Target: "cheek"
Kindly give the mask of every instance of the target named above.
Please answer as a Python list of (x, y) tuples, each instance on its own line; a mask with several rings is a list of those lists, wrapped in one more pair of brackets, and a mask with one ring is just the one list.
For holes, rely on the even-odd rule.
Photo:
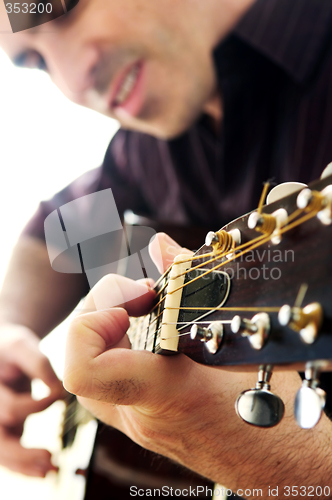
[(54, 67), (50, 72), (50, 76), (52, 81), (66, 98), (75, 103), (82, 106), (89, 107), (85, 93), (76, 93), (71, 90), (70, 89), (63, 78), (61, 76), (60, 72)]

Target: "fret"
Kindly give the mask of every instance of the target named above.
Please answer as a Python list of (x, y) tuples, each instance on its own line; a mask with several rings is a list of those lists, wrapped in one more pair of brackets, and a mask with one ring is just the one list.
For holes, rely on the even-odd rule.
[[(151, 327), (150, 325), (148, 332), (146, 346), (146, 350), (153, 352), (155, 336), (155, 330), (152, 325)], [(150, 313), (149, 318), (149, 322), (153, 321), (152, 320), (152, 316)]]
[(136, 349), (137, 341), (137, 334), (138, 318), (131, 317), (130, 320), (130, 326), (127, 332), (127, 334), (131, 343), (132, 349)]
[[(172, 350), (176, 350), (172, 342), (166, 346), (161, 345), (161, 332), (169, 329), (169, 325), (164, 325), (164, 323), (170, 323), (169, 319), (165, 319), (165, 307), (168, 302), (168, 307), (174, 303), (173, 295), (168, 296), (169, 288), (173, 289), (183, 283), (184, 279), (184, 275), (177, 279), (176, 276), (184, 272), (191, 266), (191, 262), (186, 260), (188, 256), (180, 256), (179, 260), (185, 260), (185, 263), (176, 264), (171, 267), (155, 288), (156, 292), (159, 293), (157, 297), (157, 306), (147, 315), (143, 317), (130, 319), (130, 327), (128, 333), (133, 349), (138, 350), (146, 350), (157, 353), (164, 348)], [(175, 300), (181, 300), (182, 290), (174, 295)], [(172, 321), (176, 320), (178, 315), (178, 311), (175, 318), (174, 312), (166, 311), (168, 315), (172, 315)], [(171, 333), (176, 337), (176, 321), (171, 328)], [(167, 336), (171, 336), (169, 332)]]
[(165, 297), (167, 294), (169, 279), (171, 272), (170, 268), (168, 271), (160, 282), (158, 286), (157, 291), (162, 290), (159, 296), (158, 295), (158, 300), (159, 304), (155, 312), (151, 313), (153, 324), (153, 329), (152, 327), (153, 335), (153, 349), (152, 347), (153, 352), (158, 352), (160, 349), (160, 333), (163, 314), (165, 307)]

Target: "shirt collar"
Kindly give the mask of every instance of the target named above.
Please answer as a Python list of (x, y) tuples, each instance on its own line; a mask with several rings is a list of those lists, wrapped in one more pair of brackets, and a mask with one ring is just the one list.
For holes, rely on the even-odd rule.
[[(311, 76), (322, 56), (332, 31), (332, 0), (257, 0), (241, 20), (228, 39), (236, 37), (280, 67), (296, 81), (301, 83)], [(220, 59), (217, 55), (222, 44), (216, 50), (215, 56), (218, 68)]]

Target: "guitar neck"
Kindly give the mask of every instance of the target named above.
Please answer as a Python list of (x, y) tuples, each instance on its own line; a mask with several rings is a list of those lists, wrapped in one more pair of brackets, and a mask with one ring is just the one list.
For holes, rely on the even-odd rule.
[[(299, 197), (297, 192), (263, 207), (261, 213), (247, 214), (230, 223), (218, 232), (221, 239), (216, 247), (203, 245), (191, 259), (186, 256), (179, 256), (169, 270), (156, 284), (157, 300), (154, 308), (147, 316), (133, 320), (129, 333), (133, 348), (165, 354), (175, 352), (184, 353), (196, 361), (209, 365), (230, 366), (256, 366), (262, 364), (284, 365), (299, 364), (315, 360), (324, 360), (324, 366), (330, 366), (332, 347), (332, 312), (331, 308), (332, 292), (331, 280), (332, 272), (331, 250), (332, 246), (332, 177), (313, 182)], [(300, 306), (295, 306), (299, 292), (306, 289)], [(262, 228), (257, 229), (254, 222), (260, 216)], [(232, 234), (240, 235), (239, 241), (232, 241)], [(289, 319), (282, 317), (282, 311), (289, 311)]]
[(154, 288), (157, 294), (155, 305), (148, 315), (137, 318), (130, 318), (130, 327), (127, 333), (132, 345), (132, 349), (139, 350), (147, 350), (153, 352), (160, 352), (160, 334), (163, 314), (165, 309), (165, 301), (168, 289), (170, 272), (171, 274), (171, 268), (157, 282)]

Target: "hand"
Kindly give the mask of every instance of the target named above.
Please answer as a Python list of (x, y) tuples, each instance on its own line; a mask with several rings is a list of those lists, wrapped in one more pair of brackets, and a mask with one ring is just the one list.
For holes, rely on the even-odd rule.
[[(51, 464), (51, 455), (49, 451), (41, 449), (26, 449), (20, 443), (24, 422), (28, 415), (45, 409), (62, 395), (63, 389), (48, 360), (39, 349), (39, 339), (32, 331), (25, 327), (18, 325), (2, 325), (0, 329), (0, 464), (14, 471), (31, 476), (44, 477), (48, 471), (57, 469)], [(31, 397), (31, 380), (36, 378), (41, 379), (50, 389), (50, 394), (45, 398), (37, 401)]]
[[(68, 336), (64, 381), (66, 389), (80, 396), (79, 401), (100, 419), (122, 431), (141, 446), (169, 457), (205, 476), (235, 490), (239, 488), (263, 488), (266, 497), (268, 493), (268, 486), (278, 486), (298, 484), (319, 485), (328, 480), (331, 460), (327, 445), (331, 437), (331, 425), (325, 415), (315, 430), (308, 432), (298, 429), (292, 415), (292, 401), (301, 382), (298, 373), (274, 373), (272, 381), (274, 391), (285, 401), (286, 413), (282, 423), (271, 429), (259, 429), (245, 424), (235, 415), (234, 404), (239, 393), (256, 384), (256, 373), (237, 373), (197, 364), (184, 355), (168, 356), (155, 355), (149, 352), (131, 350), (126, 331), (129, 325), (128, 315), (145, 314), (152, 305), (154, 293), (147, 284), (131, 281), (120, 276), (109, 275), (96, 285), (87, 298), (86, 307), (93, 312), (79, 316), (72, 322)], [(159, 258), (159, 266), (167, 267), (176, 253), (184, 253), (182, 249), (161, 235), (158, 240), (164, 259)], [(105, 309), (96, 311), (94, 305), (94, 298), (102, 294)], [(151, 250), (152, 258), (159, 254), (156, 240)], [(111, 304), (118, 307), (107, 309)]]

